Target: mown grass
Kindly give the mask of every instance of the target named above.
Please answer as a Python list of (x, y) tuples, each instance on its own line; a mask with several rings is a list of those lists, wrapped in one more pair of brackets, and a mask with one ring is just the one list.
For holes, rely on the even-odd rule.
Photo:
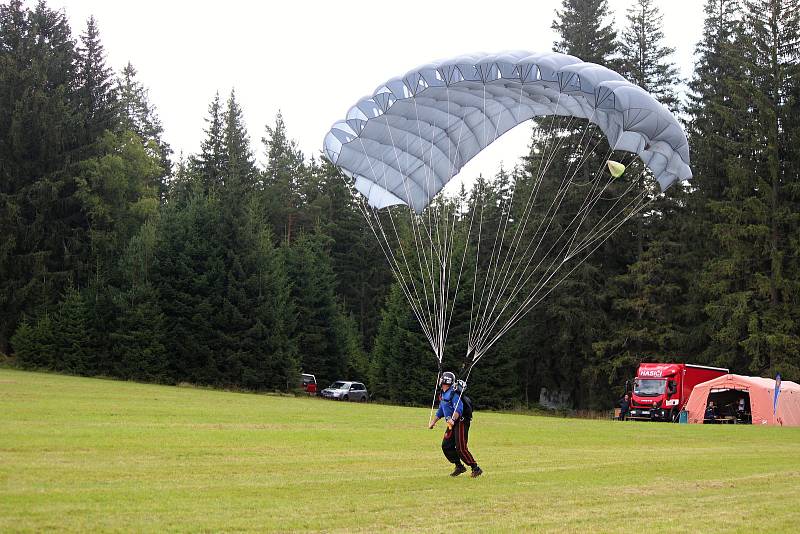
[(0, 368), (0, 531), (363, 531), (460, 531), (795, 532), (800, 520), (800, 429), (753, 427), (621, 423), (477, 412), (470, 447), (486, 473), (479, 479), (447, 477), (450, 468), (439, 451), (440, 430), (427, 431), (428, 410), (160, 386), (22, 372)]

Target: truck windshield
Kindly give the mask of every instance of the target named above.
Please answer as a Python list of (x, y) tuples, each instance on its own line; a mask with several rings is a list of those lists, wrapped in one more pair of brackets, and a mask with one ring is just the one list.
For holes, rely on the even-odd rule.
[(641, 396), (657, 396), (663, 394), (665, 389), (666, 381), (659, 379), (636, 379), (634, 386), (634, 394)]

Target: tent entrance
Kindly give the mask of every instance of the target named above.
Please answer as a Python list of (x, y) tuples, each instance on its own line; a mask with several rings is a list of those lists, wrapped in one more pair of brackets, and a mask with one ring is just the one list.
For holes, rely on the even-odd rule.
[(750, 394), (748, 390), (738, 389), (712, 389), (709, 393), (706, 408), (706, 415), (704, 421), (707, 423), (725, 423), (748, 424), (752, 424), (752, 416), (750, 398)]

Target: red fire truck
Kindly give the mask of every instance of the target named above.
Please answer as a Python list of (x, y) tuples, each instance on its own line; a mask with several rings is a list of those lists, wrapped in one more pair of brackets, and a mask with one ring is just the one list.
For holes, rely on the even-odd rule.
[(728, 369), (687, 364), (640, 363), (630, 399), (630, 410), (627, 419), (644, 420), (677, 421), (679, 412), (684, 407), (693, 388), (698, 384), (729, 373)]

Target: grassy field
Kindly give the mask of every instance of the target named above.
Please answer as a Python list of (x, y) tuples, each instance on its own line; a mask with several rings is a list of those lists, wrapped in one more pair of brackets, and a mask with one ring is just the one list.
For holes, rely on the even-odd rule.
[(479, 479), (447, 477), (450, 470), (439, 449), (441, 432), (427, 430), (428, 410), (149, 385), (0, 370), (0, 531), (289, 531), (459, 531), (795, 532), (800, 521), (800, 429), (624, 423), (477, 412), (470, 447), (486, 473)]

